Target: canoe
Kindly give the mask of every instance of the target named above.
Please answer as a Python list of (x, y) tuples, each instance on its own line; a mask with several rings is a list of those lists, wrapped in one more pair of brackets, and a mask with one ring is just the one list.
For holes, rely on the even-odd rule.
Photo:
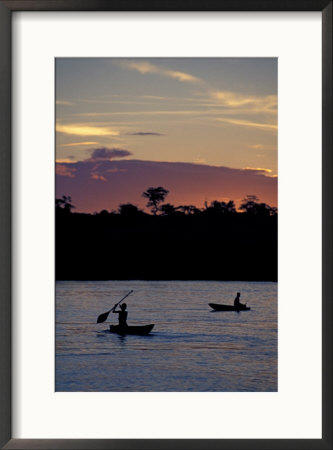
[(227, 305), (221, 304), (209, 303), (209, 305), (213, 310), (218, 311), (237, 311), (250, 310), (250, 307), (242, 307), (238, 308), (233, 305)]
[(133, 335), (146, 335), (150, 333), (154, 326), (154, 324), (149, 324), (151, 325), (137, 326), (128, 326), (124, 327), (117, 325), (110, 325), (110, 332), (112, 333), (116, 333), (120, 335), (124, 335), (128, 334)]

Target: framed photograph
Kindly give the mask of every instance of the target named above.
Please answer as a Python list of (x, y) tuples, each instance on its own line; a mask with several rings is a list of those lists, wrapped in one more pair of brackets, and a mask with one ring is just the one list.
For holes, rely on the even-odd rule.
[(193, 5), (112, 4), (102, 1), (64, 2), (0, 1), (1, 56), (1, 205), (4, 213), (1, 222), (1, 424), (1, 448), (224, 448), (332, 448), (332, 331), (332, 213), (332, 2), (295, 2), (286, 8), (273, 1), (265, 4), (230, 2), (193, 9)]
[[(277, 58), (207, 58), (56, 58), (56, 388), (58, 392), (277, 392)], [(77, 371), (77, 357), (86, 368), (85, 373)], [(98, 316), (98, 327), (94, 316), (97, 310), (108, 310)], [(90, 356), (85, 357), (87, 347), (96, 348)], [(101, 354), (110, 354), (103, 362), (99, 360)], [(72, 361), (67, 355), (75, 349)], [(106, 304), (116, 298), (115, 306)], [(258, 160), (265, 168), (256, 167)], [(93, 341), (86, 340), (93, 332)], [(220, 164), (229, 160), (228, 167)]]

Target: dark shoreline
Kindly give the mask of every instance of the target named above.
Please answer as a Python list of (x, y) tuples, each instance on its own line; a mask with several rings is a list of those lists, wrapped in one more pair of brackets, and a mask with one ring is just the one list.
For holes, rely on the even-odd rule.
[(151, 215), (142, 213), (131, 215), (112, 214), (105, 212), (93, 215), (74, 213), (61, 213), (56, 215), (56, 280), (200, 280), (233, 281), (278, 281), (277, 238), (278, 215), (253, 215), (245, 213), (220, 214), (175, 215), (171, 216)]

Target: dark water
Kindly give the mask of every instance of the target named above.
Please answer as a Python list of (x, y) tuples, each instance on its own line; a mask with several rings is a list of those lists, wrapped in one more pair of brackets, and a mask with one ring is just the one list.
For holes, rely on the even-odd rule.
[[(56, 283), (56, 391), (252, 391), (277, 391), (277, 283), (265, 282), (160, 281), (93, 281), (85, 282), (68, 281)], [(116, 323), (118, 317), (110, 313), (108, 322), (95, 324), (98, 315), (108, 310), (132, 288), (135, 292), (125, 300), (128, 306), (128, 325), (139, 325), (155, 323), (151, 336), (119, 336), (108, 332), (109, 322)], [(237, 291), (241, 291), (241, 301), (251, 307), (251, 311), (235, 312), (213, 312), (207, 304), (211, 302), (231, 304)]]

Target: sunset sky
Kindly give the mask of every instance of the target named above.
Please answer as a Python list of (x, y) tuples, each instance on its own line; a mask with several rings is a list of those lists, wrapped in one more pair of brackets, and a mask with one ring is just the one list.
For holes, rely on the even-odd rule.
[(253, 194), (273, 206), (277, 206), (277, 59), (273, 58), (125, 58), (56, 58), (56, 196), (71, 195), (76, 211), (93, 212), (103, 209), (116, 210), (120, 204), (130, 202), (142, 208), (146, 203), (140, 194), (150, 186), (162, 186), (171, 191), (166, 201), (177, 205), (190, 203), (202, 208), (205, 201), (234, 199), (237, 205), (248, 194)]

